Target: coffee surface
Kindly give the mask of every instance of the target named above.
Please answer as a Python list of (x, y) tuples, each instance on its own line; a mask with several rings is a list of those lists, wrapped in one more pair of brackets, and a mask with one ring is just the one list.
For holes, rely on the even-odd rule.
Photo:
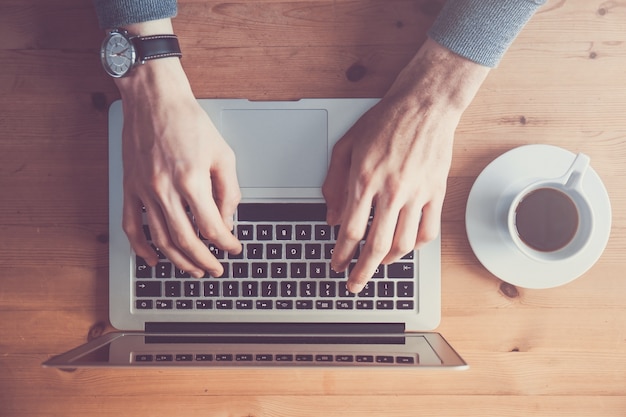
[(579, 218), (578, 211), (574, 202), (564, 192), (551, 188), (541, 188), (531, 192), (523, 198), (517, 206), (515, 216), (517, 232), (521, 240), (530, 247), (536, 250), (544, 252), (552, 252), (563, 248), (573, 239), (578, 228)]

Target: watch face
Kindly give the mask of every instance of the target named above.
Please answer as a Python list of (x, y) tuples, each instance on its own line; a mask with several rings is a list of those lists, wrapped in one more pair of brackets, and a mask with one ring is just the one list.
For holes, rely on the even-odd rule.
[(136, 52), (133, 45), (127, 36), (119, 32), (111, 32), (104, 41), (101, 50), (101, 59), (103, 66), (107, 73), (114, 77), (121, 77), (127, 74), (134, 64), (136, 57)]

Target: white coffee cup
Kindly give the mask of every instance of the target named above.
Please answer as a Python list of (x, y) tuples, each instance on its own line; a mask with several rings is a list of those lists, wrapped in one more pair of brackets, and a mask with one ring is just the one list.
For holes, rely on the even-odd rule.
[(580, 253), (590, 241), (594, 225), (594, 219), (592, 207), (583, 190), (582, 183), (590, 161), (587, 155), (579, 153), (569, 168), (561, 177), (549, 179), (536, 179), (522, 187), (514, 196), (509, 206), (507, 220), (508, 234), (517, 248), (526, 255), (535, 260), (547, 262), (566, 260)]

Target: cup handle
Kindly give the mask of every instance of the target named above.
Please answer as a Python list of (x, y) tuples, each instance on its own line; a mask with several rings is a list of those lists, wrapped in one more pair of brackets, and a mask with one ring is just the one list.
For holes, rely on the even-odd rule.
[(566, 187), (564, 188), (576, 190), (582, 193), (582, 182), (584, 178), (586, 171), (590, 164), (590, 159), (587, 155), (582, 153), (578, 153), (575, 159), (567, 171), (561, 178), (560, 182)]

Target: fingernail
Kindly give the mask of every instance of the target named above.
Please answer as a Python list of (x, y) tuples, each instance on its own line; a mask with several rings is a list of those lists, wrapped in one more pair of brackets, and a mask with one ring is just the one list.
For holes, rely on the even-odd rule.
[(349, 283), (348, 286), (348, 290), (353, 293), (356, 294), (357, 294), (363, 290), (364, 286), (363, 284), (353, 283)]

